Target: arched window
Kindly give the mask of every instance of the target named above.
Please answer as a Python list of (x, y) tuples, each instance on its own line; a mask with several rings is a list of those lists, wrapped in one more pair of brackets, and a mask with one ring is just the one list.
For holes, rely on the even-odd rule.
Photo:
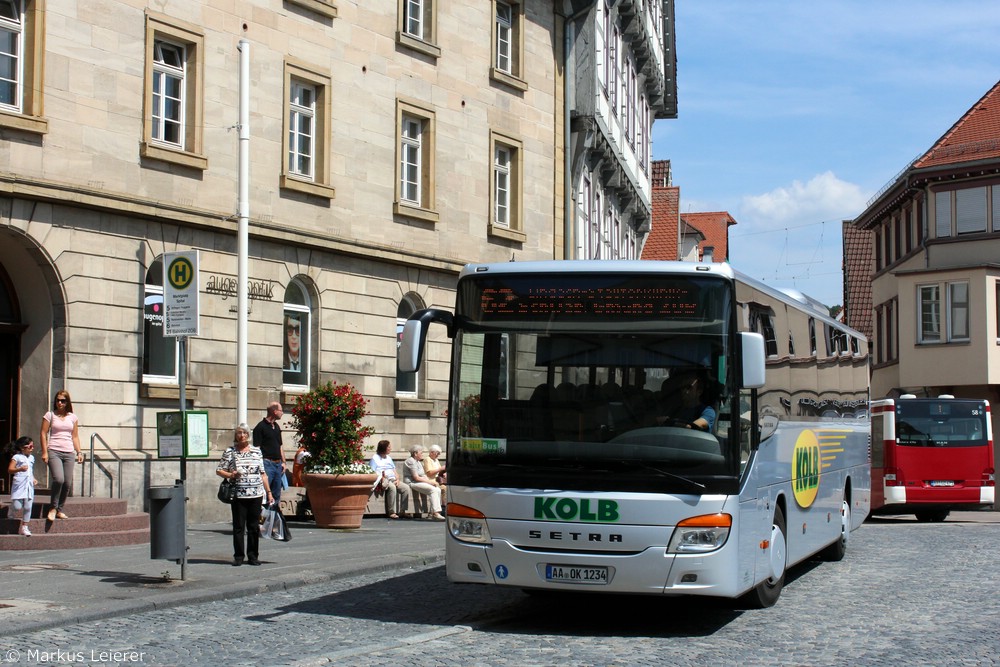
[(282, 331), (283, 357), (283, 385), (309, 387), (310, 379), (311, 345), (311, 301), (305, 285), (299, 279), (293, 279), (286, 288), (284, 299), (284, 311)]
[(142, 369), (144, 383), (158, 383), (177, 384), (177, 338), (164, 336), (163, 260), (158, 258), (150, 266), (146, 274), (144, 290), (143, 329), (143, 346)]
[(419, 371), (411, 372), (404, 372), (399, 369), (399, 353), (404, 325), (409, 316), (423, 307), (419, 299), (416, 295), (409, 294), (400, 301), (397, 311), (396, 336), (397, 353), (396, 376), (396, 395), (406, 397), (419, 397)]

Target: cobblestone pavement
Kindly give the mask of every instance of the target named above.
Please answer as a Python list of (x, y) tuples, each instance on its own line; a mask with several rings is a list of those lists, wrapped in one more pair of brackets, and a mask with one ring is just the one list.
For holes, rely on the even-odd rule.
[(0, 643), (0, 660), (13, 664), (267, 665), (552, 665), (892, 665), (907, 663), (938, 665), (1000, 665), (1000, 523), (959, 523), (923, 524), (889, 519), (870, 521), (853, 534), (847, 558), (839, 563), (806, 562), (792, 570), (780, 601), (770, 610), (741, 611), (730, 602), (710, 599), (590, 596), (530, 596), (516, 590), (450, 585), (440, 564), (369, 575), (227, 601), (218, 601), (17, 635), (8, 626)]

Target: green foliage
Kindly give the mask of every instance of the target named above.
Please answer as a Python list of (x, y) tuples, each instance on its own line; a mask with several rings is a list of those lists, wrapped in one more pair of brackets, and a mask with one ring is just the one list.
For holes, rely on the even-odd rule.
[(298, 397), (292, 410), (293, 426), (298, 432), (300, 443), (305, 446), (310, 455), (305, 464), (307, 472), (335, 474), (345, 474), (372, 473), (371, 469), (364, 461), (362, 446), (363, 440), (374, 432), (374, 427), (362, 425), (362, 420), (367, 414), (367, 401), (352, 385), (328, 382)]

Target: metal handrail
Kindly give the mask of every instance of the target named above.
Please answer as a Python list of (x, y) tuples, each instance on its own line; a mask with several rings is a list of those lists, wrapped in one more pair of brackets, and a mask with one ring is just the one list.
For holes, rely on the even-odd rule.
[[(118, 498), (121, 498), (122, 474), (122, 460), (117, 454), (99, 434), (95, 432), (91, 434), (90, 443), (90, 477), (89, 496), (93, 498), (94, 492), (94, 469), (96, 462), (94, 450), (95, 440), (99, 440), (103, 446), (118, 463), (117, 477), (112, 479), (112, 497), (114, 494), (114, 483), (117, 478), (118, 485)], [(102, 466), (99, 467), (107, 474), (107, 470)]]

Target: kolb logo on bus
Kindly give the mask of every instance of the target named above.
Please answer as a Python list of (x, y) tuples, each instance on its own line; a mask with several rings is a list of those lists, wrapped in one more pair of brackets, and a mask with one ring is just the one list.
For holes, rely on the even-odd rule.
[(599, 522), (610, 523), (619, 521), (618, 502), (604, 499), (593, 501), (589, 499), (557, 498), (551, 497), (542, 498), (536, 496), (534, 507), (534, 518), (542, 520), (561, 520), (565, 521), (576, 520), (588, 522)]
[(817, 437), (813, 431), (807, 429), (800, 432), (794, 447), (792, 461), (792, 488), (796, 502), (800, 507), (807, 508), (813, 504), (817, 495), (820, 479), (820, 468), (821, 464), (820, 447)]

